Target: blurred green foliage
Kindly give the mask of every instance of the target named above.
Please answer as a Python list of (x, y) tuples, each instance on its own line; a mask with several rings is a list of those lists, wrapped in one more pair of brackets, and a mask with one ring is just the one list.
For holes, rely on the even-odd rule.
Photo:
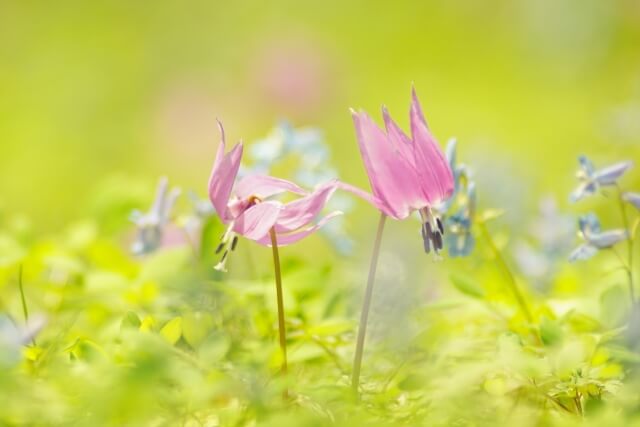
[[(640, 7), (635, 0), (444, 1), (260, 2), (16, 1), (0, 1), (0, 314), (0, 425), (74, 425), (299, 426), (303, 425), (640, 426), (640, 356), (628, 333), (629, 306), (626, 284), (615, 257), (608, 252), (579, 267), (566, 265), (564, 252), (553, 253), (554, 268), (541, 285), (519, 270), (510, 252), (519, 240), (533, 241), (529, 228), (541, 196), (551, 193), (563, 213), (578, 153), (586, 153), (603, 165), (614, 159), (637, 159), (640, 145)], [(462, 156), (475, 172), (480, 203), (506, 212), (488, 226), (532, 309), (533, 322), (526, 321), (509, 291), (492, 249), (481, 239), (472, 257), (432, 263), (420, 251), (416, 223), (392, 223), (384, 240), (363, 370), (361, 401), (354, 400), (349, 385), (357, 314), (376, 214), (361, 204), (345, 221), (358, 249), (352, 257), (340, 256), (316, 236), (282, 251), (290, 369), (288, 377), (278, 376), (276, 305), (269, 251), (243, 240), (229, 263), (230, 275), (213, 272), (215, 243), (223, 228), (212, 218), (202, 230), (201, 246), (175, 245), (138, 259), (125, 250), (134, 236), (129, 214), (150, 204), (157, 175), (167, 175), (182, 186), (203, 193), (218, 139), (214, 117), (224, 119), (230, 141), (258, 139), (281, 117), (324, 130), (343, 180), (367, 186), (347, 108), (362, 107), (374, 113), (383, 102), (404, 125), (411, 81), (417, 85), (430, 125), (441, 142), (457, 135)], [(592, 198), (580, 210), (596, 210), (606, 224), (618, 223), (618, 214), (606, 199)], [(42, 331), (32, 338), (25, 326), (20, 284), (31, 320), (46, 318)], [(637, 170), (624, 177), (627, 188), (638, 188)]]

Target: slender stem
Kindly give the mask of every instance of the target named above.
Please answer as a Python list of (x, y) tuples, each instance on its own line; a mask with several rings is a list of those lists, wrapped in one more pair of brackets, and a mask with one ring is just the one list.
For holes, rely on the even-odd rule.
[(479, 222), (480, 228), (496, 259), (507, 276), (507, 282), (522, 312), (528, 321), (532, 324), (533, 319), (525, 299), (520, 291), (515, 278), (500, 251), (493, 240), (486, 226), (483, 222)]
[(386, 218), (385, 214), (381, 213), (374, 244), (365, 294), (361, 314), (357, 339), (357, 343), (352, 374), (352, 386), (354, 393), (358, 392), (362, 359), (367, 326), (368, 316), (372, 297), (373, 289), (381, 242), (383, 232)]
[(21, 264), (19, 265), (18, 278), (18, 284), (21, 297), (22, 306), (25, 322), (28, 322), (29, 317), (27, 305), (25, 296), (24, 292), (23, 281), (23, 265)]
[(631, 302), (632, 307), (635, 303), (635, 293), (633, 275), (633, 235), (631, 235), (632, 231), (629, 227), (629, 220), (627, 214), (626, 207), (625, 203), (623, 199), (623, 193), (620, 187), (621, 186), (617, 186), (618, 192), (618, 199), (619, 203), (624, 227), (627, 233), (629, 233), (627, 244), (628, 255), (627, 260), (627, 273), (629, 290)]
[(276, 233), (274, 227), (270, 231), (271, 242), (273, 255), (275, 278), (277, 297), (278, 318), (279, 336), (279, 341), (282, 354), (282, 373), (287, 373), (287, 362), (286, 339), (286, 334), (284, 313), (284, 309), (280, 263)]
[[(23, 280), (23, 265), (20, 263), (18, 273), (18, 284), (21, 297), (21, 300), (24, 318), (26, 323), (28, 322), (29, 318), (28, 310), (24, 291)], [(35, 336), (32, 340), (32, 345), (36, 346)]]

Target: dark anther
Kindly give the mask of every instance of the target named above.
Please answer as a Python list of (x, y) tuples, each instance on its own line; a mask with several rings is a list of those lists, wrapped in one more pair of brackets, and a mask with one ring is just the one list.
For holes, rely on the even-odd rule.
[(226, 243), (223, 242), (219, 243), (219, 244), (216, 249), (215, 254), (219, 254), (225, 246), (225, 244)]
[(440, 232), (440, 234), (444, 235), (444, 229), (443, 224), (440, 218), (438, 217), (436, 217), (437, 226)]
[(443, 249), (443, 240), (442, 235), (440, 232), (436, 232), (433, 237), (434, 241), (434, 248), (438, 251)]
[(426, 253), (430, 253), (431, 247), (431, 241), (433, 232), (432, 231), (431, 225), (428, 221), (422, 225), (424, 226), (423, 227), (422, 231), (423, 237), (424, 249)]
[(238, 236), (234, 236), (231, 245), (231, 251), (234, 251), (237, 245), (238, 241)]
[(224, 262), (224, 261), (226, 258), (228, 254), (228, 250), (224, 250), (226, 251), (224, 252), (220, 261), (221, 263)]

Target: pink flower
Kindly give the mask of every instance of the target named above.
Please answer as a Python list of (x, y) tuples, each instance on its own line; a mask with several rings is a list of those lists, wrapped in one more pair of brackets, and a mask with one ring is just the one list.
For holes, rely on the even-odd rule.
[[(235, 250), (238, 234), (266, 246), (271, 246), (270, 231), (273, 227), (277, 235), (278, 246), (283, 246), (296, 242), (316, 231), (332, 218), (342, 213), (336, 210), (315, 223), (314, 221), (332, 195), (339, 186), (338, 181), (334, 180), (321, 185), (311, 193), (289, 181), (265, 175), (250, 175), (236, 181), (243, 151), (242, 143), (237, 144), (230, 152), (225, 154), (225, 136), (222, 124), (218, 122), (221, 133), (221, 140), (209, 181), (209, 197), (221, 221), (228, 225), (216, 252), (221, 252), (231, 242), (230, 249)], [(302, 196), (285, 204), (271, 198), (285, 192), (289, 192)], [(228, 248), (216, 268), (224, 271)]]
[(395, 219), (405, 219), (414, 211), (419, 211), (423, 222), (422, 229), (425, 251), (429, 252), (432, 244), (436, 252), (442, 249), (442, 235), (444, 231), (441, 220), (431, 208), (438, 205), (452, 195), (454, 188), (454, 178), (448, 162), (426, 123), (415, 90), (412, 90), (412, 99), (410, 111), (411, 137), (407, 136), (393, 120), (386, 109), (382, 109), (386, 132), (379, 127), (367, 113), (352, 111), (353, 118), (360, 150), (374, 195), (367, 199), (384, 214)]

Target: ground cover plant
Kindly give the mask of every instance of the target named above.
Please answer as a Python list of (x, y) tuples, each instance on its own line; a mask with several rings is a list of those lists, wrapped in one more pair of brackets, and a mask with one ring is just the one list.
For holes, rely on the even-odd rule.
[[(576, 188), (568, 197), (574, 202), (596, 197), (608, 209), (619, 211), (620, 221), (604, 230), (594, 213), (580, 215), (576, 227), (551, 205), (545, 207), (532, 235), (539, 240), (511, 253), (500, 238), (502, 208), (479, 206), (471, 167), (460, 163), (455, 139), (442, 151), (428, 129), (415, 91), (411, 103), (411, 132), (408, 137), (383, 108), (386, 131), (364, 112), (353, 113), (356, 132), (373, 190), (371, 195), (337, 179), (319, 182), (312, 191), (263, 173), (285, 154), (297, 151), (303, 172), (312, 172), (304, 157), (321, 151), (317, 181), (331, 159), (321, 139), (306, 140), (285, 124), (281, 135), (255, 145), (276, 154), (263, 161), (261, 170), (240, 169), (243, 147), (240, 143), (227, 153), (223, 126), (206, 198), (171, 187), (167, 178), (161, 178), (149, 211), (132, 210), (129, 223), (122, 216), (127, 201), (115, 198), (97, 215), (44, 238), (33, 234), (24, 218), (4, 214), (0, 243), (2, 283), (1, 363), (2, 423), (6, 425), (340, 425), (630, 425), (638, 421), (638, 346), (640, 342), (640, 310), (635, 291), (634, 241), (640, 218), (640, 196), (623, 184), (634, 163), (626, 160), (597, 169), (586, 156), (580, 156)], [(316, 220), (335, 193), (369, 202), (383, 213), (372, 244), (373, 255), (359, 324), (355, 321), (362, 296), (353, 289), (366, 278), (353, 261), (334, 263), (302, 261), (287, 246), (315, 232), (343, 212), (336, 211)], [(608, 287), (562, 296), (577, 278), (566, 270), (571, 262), (590, 263), (600, 259), (594, 270), (614, 277)], [(423, 238), (404, 244), (404, 254), (385, 253), (383, 231), (386, 216), (411, 221)], [(431, 277), (427, 284), (406, 284), (407, 264), (415, 263), (414, 270), (427, 269)], [(326, 230), (330, 249), (340, 250), (345, 234), (338, 222)], [(545, 280), (555, 282), (556, 291), (535, 286), (544, 260)], [(364, 347), (369, 311), (375, 326)], [(273, 197), (285, 191), (297, 196), (284, 203)], [(574, 250), (572, 227), (579, 231), (581, 241)], [(262, 245), (274, 251), (271, 268)], [(377, 263), (382, 266), (375, 288)]]
[(0, 426), (443, 426), (640, 427), (640, 147), (640, 9), (636, 0), (350, 1), (301, 2), (296, 0), (228, 2), (205, 0), (139, 2), (62, 0), (55, 2), (0, 0)]

